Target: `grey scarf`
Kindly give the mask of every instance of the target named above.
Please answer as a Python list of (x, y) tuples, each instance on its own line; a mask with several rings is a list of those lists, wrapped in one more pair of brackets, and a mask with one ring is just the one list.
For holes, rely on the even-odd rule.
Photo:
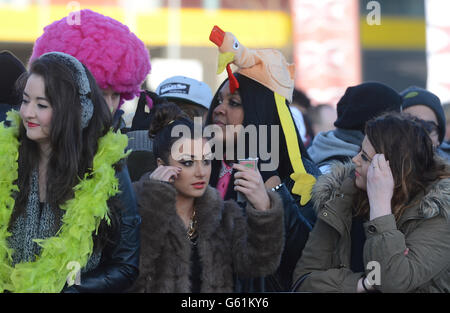
[(30, 191), (27, 204), (26, 211), (17, 218), (12, 228), (12, 235), (9, 239), (10, 247), (14, 249), (13, 260), (13, 264), (21, 262), (27, 262), (34, 261), (36, 255), (39, 255), (41, 248), (32, 240), (38, 238), (46, 238), (56, 235), (54, 230), (59, 228), (61, 221), (57, 221), (53, 212), (49, 204), (45, 202), (41, 211), (39, 196), (38, 171), (34, 170), (31, 176), (30, 183)]
[[(31, 176), (30, 183), (30, 191), (27, 204), (26, 211), (18, 217), (12, 226), (12, 234), (8, 239), (10, 248), (14, 249), (12, 265), (23, 262), (30, 262), (35, 261), (35, 257), (41, 253), (41, 247), (32, 239), (43, 239), (55, 236), (62, 223), (62, 217), (58, 220), (48, 203), (44, 203), (41, 209), (39, 197), (39, 192), (38, 171), (34, 170)], [(85, 272), (97, 267), (101, 257), (101, 252), (99, 253), (93, 253), (86, 266), (81, 272)]]

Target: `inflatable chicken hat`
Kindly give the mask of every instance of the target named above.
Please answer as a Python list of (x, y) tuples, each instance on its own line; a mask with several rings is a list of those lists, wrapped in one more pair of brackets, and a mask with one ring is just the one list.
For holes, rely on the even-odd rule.
[(295, 183), (292, 189), (292, 193), (302, 196), (299, 204), (304, 205), (311, 199), (311, 192), (312, 188), (315, 183), (315, 177), (307, 173), (302, 162), (298, 139), (293, 119), (285, 100), (291, 103), (294, 86), (294, 64), (288, 64), (281, 52), (273, 49), (261, 49), (255, 50), (247, 48), (240, 43), (232, 33), (225, 32), (215, 25), (211, 32), (209, 39), (219, 47), (219, 58), (217, 74), (222, 73), (226, 68), (229, 78), (230, 92), (232, 93), (239, 88), (239, 83), (232, 73), (230, 65), (232, 63), (239, 67), (238, 73), (248, 77), (260, 83), (274, 92), (275, 101), (282, 128), (286, 139), (287, 147), (291, 165), (294, 170), (290, 177)]

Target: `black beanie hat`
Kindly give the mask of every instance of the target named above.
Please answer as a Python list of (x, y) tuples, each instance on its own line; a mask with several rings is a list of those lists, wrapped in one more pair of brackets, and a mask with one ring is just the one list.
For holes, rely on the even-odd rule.
[(445, 114), (443, 110), (441, 102), (438, 96), (422, 88), (415, 86), (411, 86), (406, 89), (400, 93), (403, 99), (402, 110), (416, 105), (423, 105), (429, 107), (435, 114), (437, 118), (438, 124), (438, 129), (439, 141), (441, 144), (445, 136), (446, 128), (446, 121)]
[(5, 50), (0, 52), (0, 103), (6, 103), (11, 105), (16, 104), (15, 92), (14, 87), (16, 81), (22, 73), (26, 71), (25, 67), (19, 59), (15, 55), (8, 51)]
[(343, 129), (358, 130), (364, 133), (366, 122), (379, 115), (385, 112), (394, 111), (399, 112), (402, 104), (402, 99), (398, 92), (386, 85), (378, 82), (367, 82), (356, 86), (348, 87), (345, 93), (337, 104), (337, 115), (338, 117), (334, 124), (335, 127)]

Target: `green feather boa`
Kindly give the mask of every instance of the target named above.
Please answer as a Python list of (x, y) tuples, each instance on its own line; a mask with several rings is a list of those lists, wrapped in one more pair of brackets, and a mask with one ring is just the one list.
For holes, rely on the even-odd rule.
[(0, 122), (0, 292), (7, 290), (11, 292), (60, 292), (64, 287), (70, 271), (67, 267), (68, 263), (72, 261), (78, 262), (82, 269), (86, 264), (93, 251), (93, 231), (97, 232), (100, 223), (104, 218), (109, 224), (107, 200), (119, 192), (118, 183), (113, 165), (126, 156), (125, 150), (128, 140), (126, 135), (118, 134), (111, 131), (99, 139), (98, 149), (93, 162), (93, 171), (91, 175), (86, 175), (74, 188), (75, 194), (73, 199), (69, 200), (60, 207), (65, 211), (63, 218), (63, 223), (56, 236), (45, 239), (34, 239), (42, 248), (41, 253), (34, 262), (27, 262), (16, 264), (13, 268), (11, 264), (13, 251), (8, 245), (7, 238), (11, 235), (7, 230), (15, 202), (11, 192), (18, 191), (18, 187), (12, 183), (18, 178), (18, 149), (20, 144), (18, 140), (18, 131), (21, 120), (18, 113), (12, 111), (8, 113), (8, 118), (12, 123), (12, 127), (6, 127)]

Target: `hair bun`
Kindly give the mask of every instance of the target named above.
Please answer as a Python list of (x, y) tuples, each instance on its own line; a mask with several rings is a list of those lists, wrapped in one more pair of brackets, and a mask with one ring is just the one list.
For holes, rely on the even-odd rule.
[(160, 131), (173, 122), (180, 119), (184, 118), (188, 118), (187, 114), (182, 111), (175, 103), (171, 102), (165, 102), (154, 106), (152, 110), (153, 112), (150, 124), (149, 132), (149, 136), (152, 137), (156, 136)]

